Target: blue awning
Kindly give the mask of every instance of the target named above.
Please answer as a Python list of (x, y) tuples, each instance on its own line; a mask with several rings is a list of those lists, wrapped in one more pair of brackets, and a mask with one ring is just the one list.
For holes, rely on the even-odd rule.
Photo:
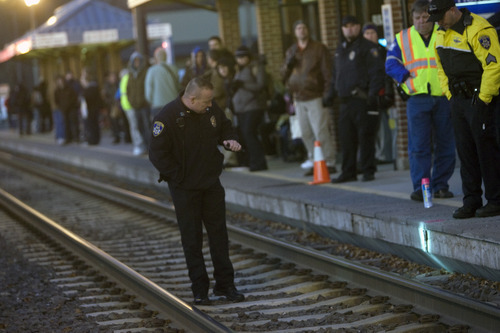
[(33, 30), (9, 44), (0, 52), (0, 62), (4, 62), (15, 56), (32, 52), (31, 51), (55, 48), (62, 48), (74, 45), (82, 45), (125, 42), (129, 42), (134, 39), (132, 14), (130, 12), (98, 0), (74, 0), (56, 9), (53, 16), (47, 20), (44, 24)]

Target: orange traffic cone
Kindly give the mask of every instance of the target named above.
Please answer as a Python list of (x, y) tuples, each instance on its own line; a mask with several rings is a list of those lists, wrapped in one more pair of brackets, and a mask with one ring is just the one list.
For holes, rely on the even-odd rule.
[(330, 183), (331, 179), (330, 178), (329, 172), (325, 161), (323, 155), (320, 143), (320, 141), (315, 141), (314, 146), (314, 180), (308, 183), (312, 185), (327, 183)]

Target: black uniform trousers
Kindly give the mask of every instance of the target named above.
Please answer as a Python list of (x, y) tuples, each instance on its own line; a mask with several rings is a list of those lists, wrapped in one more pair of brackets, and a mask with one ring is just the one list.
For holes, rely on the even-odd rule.
[(338, 124), (340, 145), (342, 152), (342, 177), (348, 178), (357, 176), (357, 155), (359, 146), (359, 151), (361, 172), (365, 175), (372, 175), (376, 172), (375, 155), (375, 145), (380, 119), (379, 113), (376, 111), (367, 110), (367, 104), (365, 99), (355, 98), (343, 98), (341, 102)]
[(224, 290), (230, 287), (234, 287), (234, 270), (229, 257), (228, 246), (228, 237), (226, 225), (225, 191), (221, 184), (219, 178), (215, 183), (205, 190), (186, 190), (169, 183), (170, 192), (172, 197), (181, 234), (181, 239), (190, 279), (192, 283), (193, 296), (206, 296), (209, 289), (209, 280), (203, 255), (203, 224), (207, 232), (211, 256), (214, 268), (215, 289)]
[(484, 181), (485, 192), (485, 196), (488, 201), (493, 204), (500, 205), (500, 148), (496, 139), (495, 110), (498, 98), (494, 98), (487, 108), (482, 110), (471, 104), (471, 99), (453, 97), (451, 100), (451, 113), (457, 150), (461, 163), (460, 171), (464, 196), (463, 201), (464, 206), (469, 206), (477, 208), (482, 207), (482, 190), (481, 185)]

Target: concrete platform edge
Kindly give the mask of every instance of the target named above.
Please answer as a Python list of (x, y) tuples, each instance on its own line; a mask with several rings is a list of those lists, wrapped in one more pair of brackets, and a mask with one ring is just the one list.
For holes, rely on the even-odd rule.
[[(403, 217), (381, 218), (368, 214), (340, 210), (320, 203), (310, 202), (303, 202), (261, 192), (256, 194), (228, 181), (224, 184), (226, 188), (226, 200), (231, 207), (247, 207), (261, 215), (270, 214), (284, 222), (308, 230), (315, 231), (341, 241), (349, 240), (357, 245), (380, 251), (388, 252), (411, 258), (416, 256), (434, 266), (439, 265), (452, 271), (471, 272), (490, 278), (499, 276), (500, 270), (500, 246), (498, 242), (475, 239), (434, 230), (424, 223)], [(19, 153), (57, 160), (64, 163), (118, 176), (137, 182), (158, 186), (156, 172), (152, 169), (141, 168), (92, 157), (89, 153), (81, 157), (76, 149), (64, 155), (56, 149), (40, 149), (34, 146), (17, 141), (1, 140), (0, 146), (13, 154)], [(326, 222), (338, 220), (335, 226)]]

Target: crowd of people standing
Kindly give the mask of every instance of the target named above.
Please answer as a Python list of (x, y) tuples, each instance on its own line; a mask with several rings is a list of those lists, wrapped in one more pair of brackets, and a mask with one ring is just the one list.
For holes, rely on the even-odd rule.
[[(377, 26), (369, 22), (362, 25), (355, 16), (343, 16), (341, 24), (341, 39), (333, 57), (324, 44), (311, 38), (307, 24), (303, 21), (294, 22), (293, 29), (296, 40), (286, 51), (279, 77), (273, 77), (266, 69), (266, 58), (253, 46), (240, 45), (234, 53), (225, 48), (221, 39), (215, 35), (207, 41), (207, 51), (200, 47), (194, 47), (180, 78), (178, 69), (166, 63), (166, 50), (160, 47), (155, 50), (152, 64), (138, 52), (131, 54), (127, 67), (118, 75), (109, 72), (101, 89), (92, 70), (84, 70), (79, 81), (69, 73), (57, 77), (54, 95), (55, 108), (52, 119), (46, 82), (42, 79), (31, 95), (22, 84), (15, 85), (9, 100), (9, 108), (18, 114), (18, 128), (21, 135), (31, 134), (32, 106), (37, 110), (39, 132), (55, 130), (57, 142), (61, 144), (83, 141), (90, 145), (99, 144), (101, 137), (100, 129), (103, 123), (109, 124), (113, 137), (113, 143), (132, 142), (133, 155), (146, 155), (150, 143), (154, 117), (170, 102), (178, 97), (192, 79), (199, 77), (209, 81), (213, 87), (213, 102), (224, 112), (238, 135), (242, 148), (238, 153), (221, 148), (224, 167), (247, 167), (252, 172), (268, 169), (267, 155), (278, 154), (286, 161), (301, 162), (305, 177), (313, 175), (315, 142), (320, 141), (328, 173), (337, 174), (336, 165), (342, 165), (338, 176), (332, 179), (332, 184), (357, 181), (359, 174), (364, 182), (374, 181), (378, 162), (393, 163), (395, 158), (395, 134), (390, 120), (397, 90), (406, 103), (409, 160), (411, 184), (410, 199), (423, 202), (422, 179), (429, 178), (434, 198), (453, 198), (448, 182), (455, 170), (457, 150), (464, 184), (464, 206), (453, 215), (457, 218), (500, 215), (498, 156), (500, 141), (497, 99), (500, 79), (497, 60), (500, 55), (496, 31), (486, 20), (465, 10), (458, 10), (452, 0), (416, 0), (411, 7), (412, 26), (398, 33), (387, 50), (378, 43)], [(468, 39), (467, 51), (472, 50), (470, 59), (449, 51), (445, 44), (449, 42), (452, 31), (456, 40)], [(460, 99), (470, 100), (483, 118), (475, 119), (458, 103)], [(485, 213), (480, 199), (484, 180), (488, 205)], [(460, 67), (464, 58), (471, 73), (460, 73)], [(457, 117), (457, 112), (464, 113), (463, 118)], [(481, 129), (475, 128), (477, 122), (481, 123)]]

